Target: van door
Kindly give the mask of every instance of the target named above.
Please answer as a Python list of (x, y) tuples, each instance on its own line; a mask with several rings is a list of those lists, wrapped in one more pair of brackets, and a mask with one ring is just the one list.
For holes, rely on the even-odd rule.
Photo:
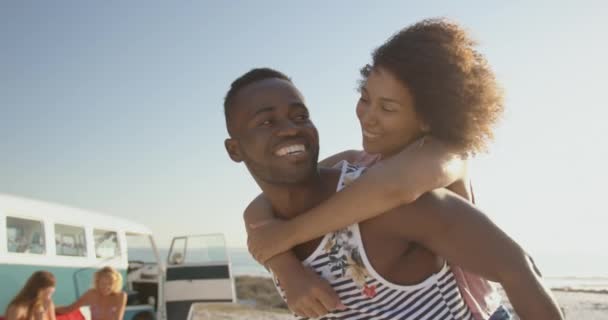
[(236, 302), (236, 298), (230, 260), (227, 250), (224, 236), (220, 234), (209, 234), (205, 235), (198, 235), (175, 237), (172, 242), (168, 255), (165, 284), (164, 289), (167, 314), (168, 320), (179, 320), (186, 319), (190, 308), (193, 303), (208, 302), (222, 302), (231, 303)]
[(149, 320), (166, 320), (165, 305), (163, 301), (163, 284), (164, 266), (152, 236), (147, 234), (140, 234), (130, 232), (126, 234), (126, 240), (128, 252), (127, 284), (128, 300), (127, 306), (125, 311), (124, 320), (138, 320), (142, 319)]

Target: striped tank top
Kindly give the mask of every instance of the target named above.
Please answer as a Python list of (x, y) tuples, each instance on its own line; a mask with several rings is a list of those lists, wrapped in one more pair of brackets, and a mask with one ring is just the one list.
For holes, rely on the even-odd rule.
[[(358, 224), (354, 224), (346, 228), (325, 235), (317, 248), (303, 263), (329, 282), (347, 308), (343, 310), (336, 310), (320, 318), (324, 320), (335, 319), (346, 319), (359, 320), (363, 319), (386, 320), (400, 319), (405, 320), (414, 320), (449, 319), (468, 320), (473, 318), (460, 293), (453, 274), (446, 263), (439, 271), (420, 283), (413, 285), (400, 285), (389, 282), (374, 270), (365, 252)], [(341, 174), (337, 189), (339, 191), (360, 176), (364, 169), (343, 161)], [(275, 277), (275, 284), (285, 300), (285, 295)], [(294, 315), (295, 319), (307, 319), (299, 317)]]

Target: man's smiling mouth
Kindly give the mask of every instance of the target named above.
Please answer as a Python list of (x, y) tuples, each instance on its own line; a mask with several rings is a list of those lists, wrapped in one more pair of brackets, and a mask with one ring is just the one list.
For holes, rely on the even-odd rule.
[(292, 145), (286, 146), (281, 148), (276, 151), (275, 150), (275, 155), (281, 157), (289, 155), (298, 155), (303, 153), (306, 152), (306, 147), (302, 144), (294, 144)]

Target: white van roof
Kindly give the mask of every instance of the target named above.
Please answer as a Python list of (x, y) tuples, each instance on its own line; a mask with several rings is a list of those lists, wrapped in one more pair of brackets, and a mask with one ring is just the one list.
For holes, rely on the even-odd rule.
[(151, 235), (152, 233), (150, 229), (144, 225), (126, 219), (82, 209), (17, 196), (0, 193), (0, 213), (7, 215), (13, 215), (25, 218), (29, 217), (33, 219), (43, 220), (52, 220), (59, 223), (86, 225), (94, 226), (96, 228), (112, 230), (122, 230), (128, 233)]

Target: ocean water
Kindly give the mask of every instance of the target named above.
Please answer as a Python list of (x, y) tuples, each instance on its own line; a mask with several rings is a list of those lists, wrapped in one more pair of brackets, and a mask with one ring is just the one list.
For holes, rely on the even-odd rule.
[(548, 253), (539, 253), (533, 254), (533, 258), (540, 269), (543, 272), (545, 284), (552, 288), (600, 291), (604, 291), (608, 290), (608, 254), (599, 250), (596, 252), (574, 252)]
[(571, 289), (575, 290), (596, 291), (608, 291), (608, 278), (596, 277), (545, 277), (544, 280), (545, 284), (551, 288), (556, 289)]
[[(577, 263), (572, 263), (572, 256), (566, 256), (562, 257), (554, 256), (548, 257), (544, 256), (540, 256), (534, 260), (539, 260), (541, 269), (546, 275), (544, 279), (545, 284), (551, 288), (597, 291), (608, 290), (608, 269), (604, 269), (602, 265), (597, 263), (586, 262), (586, 260), (576, 259)], [(269, 277), (270, 275), (267, 270), (253, 259), (245, 248), (228, 248), (228, 253), (232, 266), (233, 275), (248, 275)], [(135, 248), (136, 249), (129, 249), (129, 259), (147, 262), (155, 262), (151, 250)], [(166, 263), (168, 254), (168, 249), (160, 249), (159, 252), (162, 258)], [(576, 266), (584, 266), (587, 265), (593, 265), (592, 269)], [(544, 264), (548, 264), (554, 268), (545, 268)], [(216, 256), (221, 254), (217, 253)]]

